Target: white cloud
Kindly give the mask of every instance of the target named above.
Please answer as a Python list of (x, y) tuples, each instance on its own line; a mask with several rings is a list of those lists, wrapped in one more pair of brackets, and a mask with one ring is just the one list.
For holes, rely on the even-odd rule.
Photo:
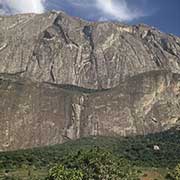
[(136, 8), (136, 10), (132, 8), (130, 8), (125, 0), (96, 0), (96, 4), (97, 8), (103, 12), (106, 19), (109, 15), (109, 19), (112, 19), (122, 21), (130, 21), (138, 18), (145, 15), (140, 10)]
[[(132, 7), (131, 4), (127, 3), (127, 0), (66, 0), (70, 3), (80, 8), (89, 8), (90, 12), (92, 9), (92, 8), (97, 9), (97, 13), (100, 17), (99, 20), (110, 20), (127, 21), (131, 21), (138, 18), (145, 16), (145, 15), (142, 10), (143, 9), (138, 8), (138, 5)], [(145, 0), (141, 0), (142, 2)], [(89, 12), (88, 10), (87, 14)]]
[[(44, 12), (44, 6), (52, 5), (50, 6), (54, 8), (60, 10), (65, 4), (67, 5), (71, 5), (71, 10), (73, 6), (73, 11), (77, 11), (81, 16), (80, 12), (83, 12), (85, 17), (90, 17), (88, 18), (94, 17), (94, 19), (99, 19), (99, 21), (108, 20), (117, 20), (122, 22), (125, 21), (131, 21), (135, 19), (139, 18), (145, 15), (142, 11), (138, 6), (140, 3), (138, 4), (134, 3), (136, 6), (133, 5), (133, 8), (131, 3), (128, 3), (128, 0), (0, 0), (0, 14), (11, 13), (11, 14), (20, 13), (40, 13)], [(139, 0), (139, 2), (144, 1), (146, 0)]]
[(43, 4), (44, 0), (0, 0), (0, 4), (2, 8), (3, 12), (15, 14), (16, 13), (42, 13), (44, 12), (44, 8)]

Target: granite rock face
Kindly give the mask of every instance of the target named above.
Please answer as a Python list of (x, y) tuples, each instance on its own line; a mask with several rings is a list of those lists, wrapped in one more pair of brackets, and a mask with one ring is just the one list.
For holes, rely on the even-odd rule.
[(142, 25), (130, 26), (116, 23), (104, 22), (99, 23), (91, 22), (87, 22), (81, 19), (69, 16), (62, 12), (51, 12), (40, 15), (29, 14), (4, 17), (0, 17), (0, 126), (0, 151), (35, 147), (54, 144), (61, 143), (69, 139), (76, 139), (81, 137), (93, 135), (114, 136), (120, 135), (124, 136), (142, 134), (154, 133), (166, 130), (177, 125), (180, 121), (180, 38), (175, 36), (166, 34), (146, 25)]

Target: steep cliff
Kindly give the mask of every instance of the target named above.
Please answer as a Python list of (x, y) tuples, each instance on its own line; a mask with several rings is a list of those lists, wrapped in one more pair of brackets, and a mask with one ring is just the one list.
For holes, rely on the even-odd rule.
[(165, 130), (177, 125), (180, 121), (180, 38), (172, 35), (165, 34), (151, 27), (143, 25), (130, 26), (116, 23), (104, 22), (99, 23), (91, 22), (87, 22), (78, 18), (71, 17), (62, 12), (51, 12), (39, 15), (28, 14), (5, 17), (0, 17), (0, 126), (0, 150), (9, 150), (47, 145), (61, 143), (69, 139), (76, 139), (80, 137), (92, 135), (102, 135), (109, 136), (124, 135), (122, 136), (153, 133)]

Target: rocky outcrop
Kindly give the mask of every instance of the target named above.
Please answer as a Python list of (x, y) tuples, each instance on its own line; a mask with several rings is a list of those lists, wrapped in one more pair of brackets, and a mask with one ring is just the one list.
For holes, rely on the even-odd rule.
[(70, 17), (62, 12), (51, 12), (40, 15), (29, 14), (4, 17), (0, 17), (0, 102), (0, 150), (12, 150), (20, 148), (26, 148), (61, 143), (67, 140), (92, 135), (116, 136), (120, 135), (124, 136), (131, 135), (154, 133), (165, 130), (177, 125), (180, 121), (180, 38), (172, 35), (165, 34), (151, 27), (145, 25), (129, 26), (116, 23), (104, 22), (99, 23), (91, 22), (87, 22), (78, 18)]

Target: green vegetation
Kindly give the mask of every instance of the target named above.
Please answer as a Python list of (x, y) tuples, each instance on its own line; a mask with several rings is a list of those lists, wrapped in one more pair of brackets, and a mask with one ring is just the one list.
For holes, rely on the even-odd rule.
[[(180, 131), (171, 130), (163, 133), (159, 133), (154, 135), (130, 137), (126, 138), (122, 138), (118, 137), (117, 138), (109, 137), (97, 137), (83, 138), (79, 140), (74, 141), (70, 141), (61, 145), (49, 146), (51, 147), (38, 148), (9, 152), (4, 152), (0, 153), (0, 177), (20, 177), (20, 179), (24, 179), (21, 177), (33, 177), (30, 179), (44, 179), (48, 176), (48, 172), (51, 168), (51, 172), (57, 171), (60, 173), (64, 172), (68, 176), (74, 176), (79, 178), (83, 175), (87, 173), (84, 168), (85, 157), (90, 161), (94, 161), (99, 158), (104, 158), (99, 155), (104, 153), (98, 153), (97, 148), (101, 149), (101, 151), (107, 152), (106, 157), (104, 161), (104, 165), (110, 163), (110, 167), (109, 168), (117, 165), (117, 161), (122, 161), (127, 164), (128, 169), (132, 169), (137, 168), (145, 174), (154, 174), (149, 172), (150, 169), (154, 169), (155, 175), (156, 177), (165, 176), (169, 171), (169, 175), (174, 172), (173, 170), (180, 161)], [(88, 172), (92, 172), (91, 166), (88, 164)], [(110, 157), (115, 160), (112, 163), (108, 162)], [(158, 150), (153, 150), (156, 145), (161, 149)], [(103, 162), (102, 160), (102, 164), (98, 164), (99, 166), (103, 166)], [(70, 161), (73, 159), (73, 162)], [(116, 158), (118, 159), (116, 162)], [(122, 168), (120, 171), (122, 172)]]
[(77, 152), (77, 153), (67, 156), (62, 162), (63, 165), (59, 165), (52, 168), (50, 171), (48, 178), (50, 180), (62, 180), (60, 179), (67, 180), (71, 179), (74, 180), (88, 180), (90, 179), (95, 180), (103, 180), (101, 179), (110, 180), (138, 180), (138, 174), (136, 169), (132, 166), (131, 166), (129, 162), (123, 158), (120, 158), (107, 151), (106, 150), (95, 147), (95, 148), (88, 150), (82, 150)]
[(173, 170), (171, 173), (170, 171), (166, 177), (167, 180), (180, 180), (180, 164), (178, 164)]
[(49, 174), (47, 178), (45, 179), (48, 180), (82, 180), (84, 175), (83, 175), (82, 171), (74, 169), (66, 168), (62, 165), (58, 165), (54, 167), (49, 170)]

